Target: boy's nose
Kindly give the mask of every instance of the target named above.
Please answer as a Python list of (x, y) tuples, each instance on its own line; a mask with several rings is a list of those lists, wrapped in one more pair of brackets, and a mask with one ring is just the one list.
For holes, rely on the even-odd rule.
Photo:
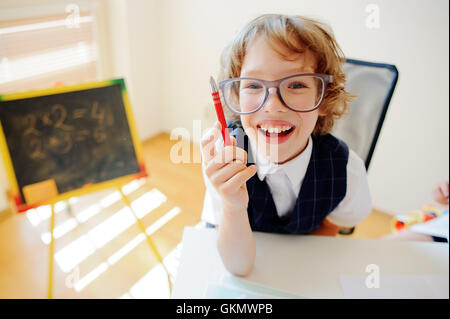
[(282, 102), (279, 97), (277, 93), (277, 88), (269, 88), (269, 94), (265, 104), (263, 107), (263, 111), (268, 112), (285, 112), (288, 110), (287, 109)]

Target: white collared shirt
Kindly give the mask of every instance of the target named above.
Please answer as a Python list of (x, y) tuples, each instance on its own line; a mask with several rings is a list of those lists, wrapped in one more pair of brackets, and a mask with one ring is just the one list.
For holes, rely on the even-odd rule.
[[(262, 182), (265, 178), (271, 192), (279, 217), (289, 216), (295, 206), (298, 195), (305, 176), (312, 152), (313, 142), (310, 136), (307, 146), (303, 152), (286, 163), (280, 164), (271, 163), (259, 154), (250, 140), (250, 145), (255, 155), (258, 177)], [(339, 204), (327, 217), (330, 222), (339, 226), (348, 227), (352, 227), (356, 225), (368, 216), (371, 211), (371, 201), (366, 171), (363, 161), (359, 157), (354, 151), (350, 150), (347, 165), (347, 189), (345, 197)], [(220, 224), (222, 209), (220, 196), (212, 185), (205, 173), (202, 164), (202, 170), (206, 188), (202, 217), (203, 220), (216, 225)]]
[(256, 149), (255, 145), (249, 140), (250, 145), (253, 154), (256, 154), (255, 159), (257, 167), (257, 173), (258, 177), (262, 182), (265, 178), (271, 192), (279, 217), (289, 216), (295, 206), (298, 195), (305, 176), (312, 152), (312, 138), (310, 137), (307, 145), (303, 152), (291, 160), (283, 164), (276, 164), (269, 161), (261, 155)]

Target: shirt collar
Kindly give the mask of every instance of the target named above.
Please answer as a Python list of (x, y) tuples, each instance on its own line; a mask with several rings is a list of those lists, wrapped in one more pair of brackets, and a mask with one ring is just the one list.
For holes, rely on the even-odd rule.
[(257, 174), (259, 179), (263, 181), (266, 176), (274, 173), (282, 168), (289, 179), (293, 187), (297, 186), (301, 183), (304, 178), (311, 157), (312, 151), (313, 142), (311, 137), (309, 137), (307, 146), (306, 146), (305, 150), (294, 158), (285, 163), (281, 164), (272, 163), (262, 156), (256, 149), (255, 145), (249, 140), (250, 146), (252, 150), (253, 154), (256, 154), (255, 158), (257, 169)]

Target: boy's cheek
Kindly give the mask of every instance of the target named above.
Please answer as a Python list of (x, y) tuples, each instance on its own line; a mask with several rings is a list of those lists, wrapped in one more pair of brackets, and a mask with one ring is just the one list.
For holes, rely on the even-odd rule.
[(317, 123), (319, 116), (322, 116), (320, 112), (322, 111), (318, 110), (315, 110), (315, 111), (307, 113), (300, 115), (300, 121), (299, 119), (300, 124), (302, 127), (302, 129), (308, 131), (308, 132), (313, 130)]
[(243, 127), (246, 135), (247, 135), (254, 145), (255, 144), (256, 144), (258, 138), (257, 135), (257, 129), (254, 128), (250, 126), (251, 127)]
[(246, 134), (248, 136), (252, 139), (254, 139), (256, 136), (256, 128), (251, 125), (251, 115), (247, 115), (245, 116), (241, 116), (241, 123)]

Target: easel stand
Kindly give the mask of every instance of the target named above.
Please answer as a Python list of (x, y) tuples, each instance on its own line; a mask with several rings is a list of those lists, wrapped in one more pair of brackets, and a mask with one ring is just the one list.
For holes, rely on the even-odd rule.
[(54, 236), (53, 236), (55, 220), (55, 203), (51, 203), (51, 208), (50, 229), (50, 234), (51, 238), (49, 246), (49, 257), (48, 278), (48, 286), (47, 297), (48, 299), (52, 299), (53, 276), (54, 254)]
[[(117, 185), (117, 188), (120, 193), (125, 204), (129, 207), (135, 218), (138, 226), (141, 232), (145, 235), (147, 243), (161, 265), (167, 274), (170, 296), (172, 293), (172, 283), (170, 274), (168, 270), (164, 264), (163, 259), (160, 254), (156, 247), (151, 238), (147, 233), (144, 225), (132, 208), (131, 203), (127, 196), (123, 193), (121, 185)], [(53, 235), (55, 223), (55, 206), (56, 202), (62, 199), (57, 199), (59, 200), (50, 202), (51, 207), (50, 230), (50, 234), (51, 238), (49, 246), (49, 258), (48, 279), (48, 283), (47, 298), (52, 300), (53, 296), (53, 285), (54, 246), (54, 237)]]
[(163, 259), (159, 253), (151, 238), (147, 233), (144, 225), (132, 208), (131, 203), (127, 197), (123, 192), (121, 187), (117, 187), (125, 203), (130, 209), (136, 219), (138, 227), (140, 228), (141, 232), (145, 235), (146, 239), (147, 242), (150, 248), (155, 255), (158, 261), (162, 266), (167, 274), (170, 294), (171, 296), (172, 290), (172, 284), (170, 276), (170, 274), (163, 261)]
[[(145, 167), (145, 162), (124, 79), (112, 79), (59, 87), (0, 95), (0, 104), (2, 111), (0, 115), (0, 153), (9, 183), (13, 211), (22, 212), (42, 205), (51, 205), (52, 209), (50, 228), (51, 239), (49, 249), (48, 298), (52, 298), (54, 245), (55, 207), (56, 202), (106, 189), (118, 188), (135, 179), (148, 177)], [(71, 127), (71, 132), (60, 146), (61, 135), (55, 132)], [(162, 259), (147, 233), (147, 242), (160, 263)], [(90, 158), (89, 168), (72, 158), (75, 153), (81, 158)], [(11, 146), (30, 149), (25, 153), (19, 154), (11, 152)], [(58, 141), (55, 148), (44, 148), (35, 146), (51, 144), (53, 140)], [(102, 171), (102, 178), (91, 176), (91, 170)], [(26, 172), (27, 178), (17, 179), (17, 171)], [(7, 131), (3, 129), (2, 123), (17, 123), (9, 126)], [(121, 191), (124, 202), (130, 207), (130, 202)], [(141, 221), (136, 218), (140, 229), (145, 232)], [(31, 142), (29, 136), (39, 137)], [(59, 194), (58, 189), (65, 189), (64, 193)], [(72, 147), (74, 143), (78, 144), (76, 150)], [(25, 128), (23, 118), (28, 120)], [(111, 164), (105, 166), (105, 159)], [(65, 145), (64, 150), (60, 149), (61, 145)], [(58, 186), (55, 179), (58, 175)], [(75, 178), (71, 170), (75, 170)], [(134, 147), (124, 147), (125, 144)], [(54, 120), (56, 115), (61, 116)]]

